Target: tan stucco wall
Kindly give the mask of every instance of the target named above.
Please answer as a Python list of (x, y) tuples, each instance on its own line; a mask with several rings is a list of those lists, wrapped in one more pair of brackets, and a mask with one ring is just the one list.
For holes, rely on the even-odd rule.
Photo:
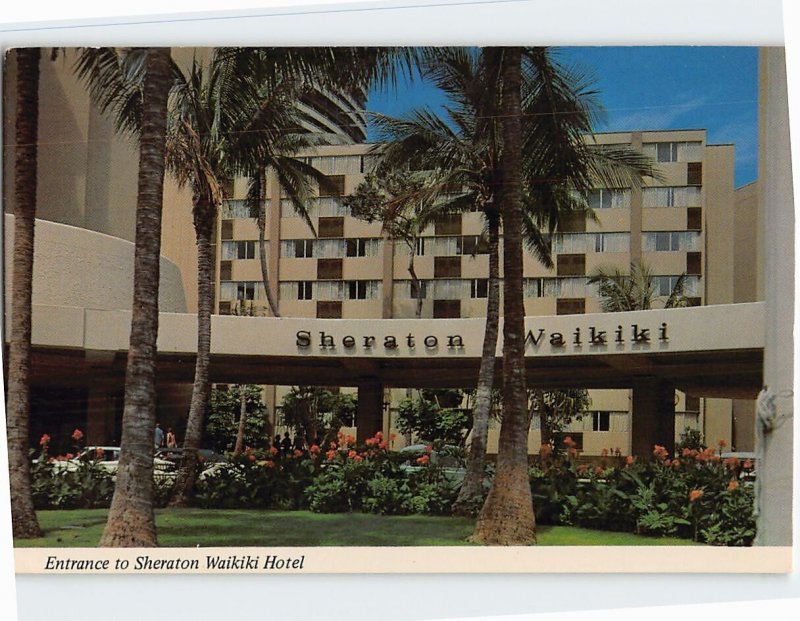
[[(131, 242), (92, 231), (37, 219), (35, 230), (33, 305), (49, 305), (106, 310), (130, 310), (132, 301), (134, 246)], [(187, 311), (179, 269), (175, 265), (162, 257), (160, 288), (160, 308), (162, 312), (183, 312)], [(6, 213), (4, 220), (4, 237), (5, 300), (10, 301), (14, 217)], [(10, 313), (5, 313), (8, 322)]]

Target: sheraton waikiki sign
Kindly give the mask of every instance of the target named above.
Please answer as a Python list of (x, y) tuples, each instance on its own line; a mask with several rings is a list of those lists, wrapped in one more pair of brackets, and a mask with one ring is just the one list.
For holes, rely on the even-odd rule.
[[(469, 345), (474, 345), (469, 339), (477, 339), (477, 348), (481, 346), (483, 335), (472, 332), (468, 334), (410, 331), (399, 334), (369, 334), (339, 333), (332, 328), (326, 330), (298, 330), (295, 335), (295, 346), (302, 352), (318, 351), (322, 353), (342, 352), (347, 353), (404, 353), (408, 354), (423, 353), (459, 353)], [(605, 348), (609, 346), (623, 347), (629, 344), (641, 348), (653, 344), (667, 345), (669, 338), (669, 326), (667, 322), (648, 325), (642, 322), (609, 326), (588, 325), (573, 327), (569, 329), (549, 329), (541, 327), (529, 327), (526, 332), (525, 343), (526, 354), (534, 354), (540, 351), (554, 352)], [(429, 329), (434, 322), (423, 324)], [(452, 326), (454, 322), (444, 322)]]

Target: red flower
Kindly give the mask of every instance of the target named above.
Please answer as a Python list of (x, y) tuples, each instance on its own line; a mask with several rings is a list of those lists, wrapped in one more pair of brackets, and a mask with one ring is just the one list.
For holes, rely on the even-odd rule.
[(731, 480), (728, 485), (727, 489), (732, 492), (736, 490), (739, 486), (739, 482), (735, 480)]
[(576, 470), (579, 474), (583, 474), (587, 472), (588, 470), (588, 465), (586, 464), (579, 464), (576, 469)]
[(47, 434), (43, 434), (41, 437), (39, 442), (40, 446), (44, 447), (50, 443), (51, 437)]
[(689, 500), (690, 502), (694, 502), (700, 498), (704, 495), (704, 491), (699, 489), (695, 489), (690, 492), (689, 496)]
[(740, 463), (738, 458), (734, 457), (730, 457), (723, 460), (723, 464), (730, 469), (735, 469), (739, 467)]
[(71, 453), (67, 453), (64, 457), (65, 460), (70, 460), (74, 458), (75, 456), (75, 455)]
[(750, 470), (753, 466), (752, 461), (749, 459), (745, 459), (745, 460), (742, 465), (742, 467), (746, 470)]
[(247, 456), (248, 461), (253, 462), (256, 460), (256, 456), (251, 452), (252, 453), (248, 453)]
[(382, 450), (386, 450), (388, 447), (388, 442), (384, 440), (379, 443), (379, 448)]
[(672, 460), (671, 465), (676, 468), (681, 466), (680, 462), (677, 458)]
[(275, 466), (275, 462), (271, 460), (266, 460), (263, 465), (268, 468), (274, 468)]
[(718, 441), (718, 445), (720, 449), (725, 448), (727, 445), (727, 443), (725, 439), (721, 439)]
[(669, 455), (667, 449), (664, 447), (656, 444), (653, 451), (653, 455), (658, 459), (662, 461), (666, 460)]
[(303, 456), (303, 451), (298, 449), (296, 449), (293, 454), (294, 456), (294, 457), (298, 458)]
[(332, 449), (328, 451), (327, 450), (326, 457), (328, 461), (333, 461), (336, 457), (337, 453), (337, 451)]
[(350, 450), (348, 453), (348, 457), (349, 459), (353, 459), (358, 456), (357, 452), (354, 450)]
[(320, 448), (318, 445), (314, 444), (310, 447), (309, 452), (313, 455), (318, 455), (320, 452)]
[(626, 457), (626, 466), (629, 466), (633, 464), (635, 460), (635, 457), (630, 455)]
[(329, 449), (332, 450), (336, 450), (338, 447), (337, 443), (332, 441), (331, 441), (329, 445)]
[(381, 440), (383, 439), (383, 433), (380, 431), (379, 431), (375, 434), (375, 438), (380, 441)]
[(599, 477), (600, 476), (603, 474), (603, 468), (599, 465), (595, 467), (594, 471), (594, 475)]
[(424, 452), (430, 454), (432, 451), (433, 450), (431, 445), (426, 445), (424, 449)]
[(354, 462), (359, 463), (363, 461), (363, 458), (359, 455), (356, 454), (352, 459)]
[(552, 452), (552, 446), (548, 443), (543, 443), (540, 448), (539, 452), (541, 457), (544, 458), (549, 456)]
[(423, 455), (418, 458), (417, 457), (416, 463), (420, 465), (424, 465), (428, 463), (430, 459), (429, 455)]
[(81, 431), (80, 429), (76, 428), (73, 432), (71, 436), (72, 439), (76, 442), (78, 442), (83, 439), (84, 435)]
[(570, 437), (572, 436), (568, 436), (564, 438), (563, 443), (565, 445), (570, 448), (572, 448), (576, 446), (576, 445), (575, 441)]
[(269, 450), (269, 454), (274, 456), (275, 455), (278, 453), (278, 450), (275, 446), (271, 446)]

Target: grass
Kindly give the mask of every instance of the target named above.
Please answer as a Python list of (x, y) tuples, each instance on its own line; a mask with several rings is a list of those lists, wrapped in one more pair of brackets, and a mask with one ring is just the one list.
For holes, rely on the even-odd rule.
[[(306, 511), (226, 510), (190, 509), (157, 509), (156, 516), (159, 544), (163, 547), (334, 546), (432, 546), (469, 545), (466, 540), (473, 530), (474, 520), (466, 518), (416, 516), (382, 516), (358, 513), (346, 514), (317, 514)], [(17, 547), (95, 547), (100, 538), (108, 512), (106, 508), (81, 510), (41, 511), (37, 513), (45, 537), (32, 540), (14, 540)], [(540, 526), (538, 530), (539, 544), (551, 546), (624, 545), (696, 545), (692, 541), (670, 538), (650, 538), (629, 534), (562, 526)]]

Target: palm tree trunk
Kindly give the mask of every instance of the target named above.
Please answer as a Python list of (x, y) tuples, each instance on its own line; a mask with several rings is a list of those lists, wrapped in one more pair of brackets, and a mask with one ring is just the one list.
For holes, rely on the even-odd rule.
[(521, 52), (520, 48), (508, 47), (501, 52), (502, 101), (500, 107), (502, 122), (502, 153), (499, 163), (500, 185), (497, 198), (503, 213), (504, 243), (503, 265), (504, 272), (503, 414), (496, 475), (486, 501), (477, 520), (473, 540), (484, 544), (515, 545), (536, 543), (535, 521), (528, 475), (528, 455), (527, 446), (528, 432), (525, 381), (524, 348), (524, 310), (522, 290), (522, 249), (521, 158), (521, 115), (520, 96), (521, 74)]
[(124, 408), (122, 426), (121, 451), (115, 489), (106, 525), (99, 546), (134, 547), (157, 546), (157, 541), (153, 509), (153, 461), (156, 391), (155, 387), (156, 347), (158, 328), (158, 296), (165, 145), (166, 116), (171, 64), (169, 48), (153, 48), (148, 51), (143, 101), (134, 264), (134, 291), (129, 352), (127, 359)]
[[(265, 254), (265, 232), (267, 219), (264, 174), (262, 170), (260, 174), (258, 205), (258, 215), (257, 220), (259, 239), (258, 238), (260, 266), (265, 293), (270, 311), (274, 317), (280, 317), (277, 300), (276, 301), (269, 284), (267, 262)], [(273, 251), (278, 251), (278, 248)]]
[(245, 424), (246, 426), (247, 412), (246, 397), (245, 386), (239, 386), (240, 394), (240, 415), (236, 440), (234, 450), (234, 456), (238, 456), (244, 448)]
[(40, 48), (21, 48), (16, 51), (17, 67), (15, 187), (15, 195), (11, 325), (8, 365), (7, 411), (6, 415), (13, 537), (34, 538), (42, 536), (33, 504), (29, 455), (29, 431), (32, 289), (37, 176), (38, 103)]
[(473, 412), (473, 426), (466, 475), (453, 509), (454, 513), (464, 515), (471, 513), (471, 506), (475, 498), (480, 497), (482, 493), (486, 456), (489, 417), (491, 409), (499, 322), (499, 213), (487, 213), (489, 236), (489, 273), (487, 301), (487, 312), (481, 362)]
[(408, 271), (411, 277), (412, 285), (416, 290), (415, 301), (416, 299), (415, 314), (417, 319), (421, 318), (423, 303), (423, 292), (421, 286), (421, 282), (416, 273), (415, 268), (416, 239), (410, 246), (410, 258), (409, 260)]
[(198, 341), (194, 383), (183, 448), (183, 457), (169, 506), (186, 506), (189, 502), (197, 474), (198, 451), (203, 429), (210, 389), (209, 378), (211, 327), (211, 319), (213, 300), (212, 288), (213, 272), (212, 240), (215, 210), (212, 202), (200, 191), (196, 191), (194, 202), (194, 220), (198, 253)]

